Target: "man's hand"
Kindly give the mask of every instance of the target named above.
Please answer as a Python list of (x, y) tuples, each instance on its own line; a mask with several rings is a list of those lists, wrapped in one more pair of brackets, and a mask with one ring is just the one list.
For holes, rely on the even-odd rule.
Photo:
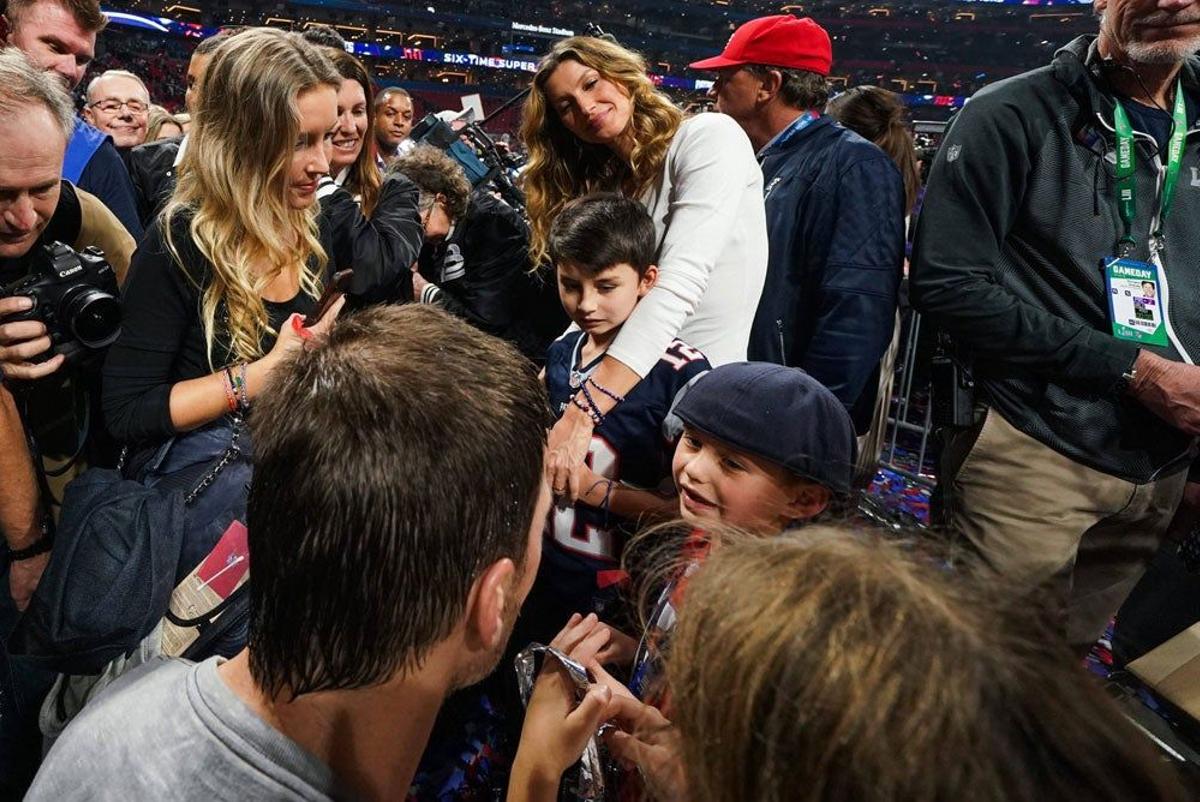
[(561, 503), (573, 504), (581, 494), (579, 468), (583, 463), (590, 445), (594, 427), (593, 421), (573, 404), (568, 404), (563, 414), (550, 431), (548, 442), (545, 472), (552, 491)]
[(48, 552), (23, 560), (15, 561), (10, 564), (9, 573), (10, 594), (18, 610), (23, 612), (27, 607), (36, 589), (50, 558), (50, 553)]
[(1159, 417), (1189, 435), (1200, 435), (1200, 367), (1165, 359), (1142, 349), (1135, 363), (1136, 376), (1128, 390), (1129, 394)]
[[(59, 370), (66, 358), (60, 354), (45, 362), (35, 363), (29, 360), (48, 351), (52, 344), (44, 324), (39, 321), (22, 320), (10, 322), (0, 322), (0, 370), (7, 379), (31, 380), (47, 376)], [(24, 296), (0, 297), (0, 321), (14, 314), (27, 311), (33, 307), (33, 300)]]

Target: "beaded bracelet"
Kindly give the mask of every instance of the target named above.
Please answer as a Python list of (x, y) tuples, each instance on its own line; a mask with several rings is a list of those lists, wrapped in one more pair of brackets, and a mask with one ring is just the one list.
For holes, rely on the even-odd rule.
[(243, 412), (249, 409), (250, 403), (248, 392), (247, 367), (246, 363), (239, 363), (238, 368), (238, 384), (237, 388), (240, 403), (240, 407)]
[(592, 421), (595, 427), (599, 427), (603, 423), (604, 417), (602, 413), (595, 409), (584, 404), (579, 398), (578, 394), (571, 397), (571, 401), (574, 405), (585, 413)]
[(586, 400), (588, 405), (595, 414), (600, 420), (603, 420), (604, 414), (599, 408), (587, 387), (587, 382), (585, 381), (580, 388)]
[(596, 382), (590, 375), (583, 384), (590, 384), (595, 388), (618, 404), (625, 401), (625, 397), (612, 391)]

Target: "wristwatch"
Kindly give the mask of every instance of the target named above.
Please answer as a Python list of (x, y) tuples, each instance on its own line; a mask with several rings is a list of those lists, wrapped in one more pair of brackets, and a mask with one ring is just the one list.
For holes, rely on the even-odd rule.
[(48, 552), (52, 549), (54, 541), (53, 529), (46, 520), (42, 522), (41, 529), (41, 536), (33, 544), (22, 549), (8, 549), (5, 555), (6, 560), (10, 564), (14, 562), (24, 561)]

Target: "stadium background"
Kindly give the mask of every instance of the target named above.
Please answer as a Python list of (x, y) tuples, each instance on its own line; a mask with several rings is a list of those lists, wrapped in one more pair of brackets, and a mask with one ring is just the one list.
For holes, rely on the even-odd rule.
[[(983, 85), (1049, 62), (1053, 51), (1073, 37), (1096, 29), (1090, 3), (924, 2), (766, 2), (756, 0), (414, 0), (381, 4), (364, 0), (303, 0), (265, 4), (239, 0), (223, 3), (133, 1), (105, 8), (111, 21), (91, 74), (112, 68), (127, 68), (147, 79), (154, 100), (172, 110), (182, 110), (186, 62), (196, 41), (226, 25), (267, 25), (299, 30), (318, 23), (334, 26), (384, 85), (403, 85), (418, 99), (417, 114), (460, 108), (461, 95), (479, 93), (488, 114), (525, 87), (539, 57), (553, 41), (594, 23), (646, 56), (658, 84), (683, 105), (702, 103), (712, 76), (688, 70), (687, 63), (719, 52), (733, 29), (746, 20), (774, 12), (813, 17), (831, 33), (835, 58), (831, 80), (835, 90), (861, 84), (878, 85), (902, 94), (917, 120), (944, 121)], [(520, 121), (516, 104), (488, 123), (490, 134), (514, 133)]]

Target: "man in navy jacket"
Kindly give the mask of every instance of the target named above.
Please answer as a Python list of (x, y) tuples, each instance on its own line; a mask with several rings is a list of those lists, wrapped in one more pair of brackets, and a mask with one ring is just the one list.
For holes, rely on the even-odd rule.
[(880, 361), (893, 335), (904, 251), (904, 186), (898, 169), (882, 150), (821, 113), (829, 94), (826, 79), (833, 59), (828, 34), (812, 20), (779, 15), (749, 21), (735, 31), (722, 55), (690, 65), (718, 73), (713, 90), (718, 110), (733, 117), (747, 133), (762, 165), (770, 247), (767, 279), (751, 333), (748, 358), (800, 367), (824, 384), (848, 407), (859, 435), (866, 433), (876, 399)]

